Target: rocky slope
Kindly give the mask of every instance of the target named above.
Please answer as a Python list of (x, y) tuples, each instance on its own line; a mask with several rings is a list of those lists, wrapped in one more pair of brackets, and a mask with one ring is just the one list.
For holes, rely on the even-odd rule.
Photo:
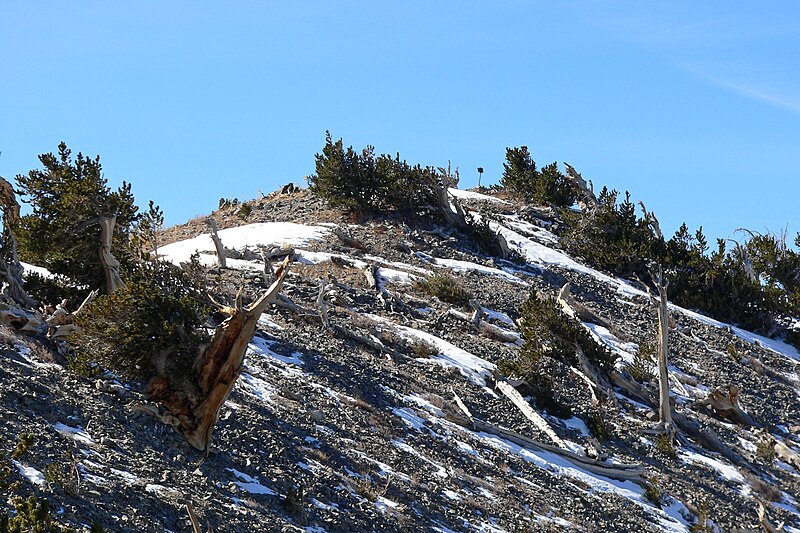
[[(84, 528), (97, 521), (108, 531), (192, 531), (185, 504), (190, 503), (201, 524), (216, 531), (690, 531), (761, 530), (758, 502), (763, 502), (773, 525), (785, 522), (785, 531), (800, 531), (800, 467), (771, 456), (758, 431), (727, 422), (710, 410), (693, 405), (717, 386), (738, 385), (740, 406), (791, 452), (800, 450), (800, 354), (793, 348), (673, 306), (671, 360), (676, 410), (714, 433), (747, 462), (737, 465), (684, 433), (673, 452), (648, 431), (655, 427), (654, 410), (618, 387), (599, 408), (583, 376), (563, 365), (553, 369), (556, 396), (571, 408), (572, 416), (563, 420), (537, 409), (566, 448), (577, 456), (598, 455), (607, 465), (634, 464), (644, 467), (646, 482), (625, 481), (602, 475), (549, 448), (559, 445), (497, 389), (498, 363), (519, 353), (518, 312), (532, 288), (554, 295), (568, 281), (574, 302), (601, 318), (585, 326), (619, 355), (618, 368), (624, 374), (640, 343), (653, 338), (657, 315), (645, 291), (585, 266), (561, 252), (550, 219), (507, 201), (461, 190), (454, 193), (470, 210), (488, 209), (496, 215), (492, 225), (524, 259), (515, 263), (482, 256), (474, 243), (446, 229), (400, 219), (352, 220), (303, 191), (272, 195), (242, 206), (226, 206), (214, 214), (230, 257), (226, 271), (215, 269), (214, 246), (201, 219), (165, 231), (160, 254), (179, 264), (197, 252), (218, 292), (231, 294), (242, 284), (251, 297), (267, 286), (258, 247), (293, 246), (297, 259), (283, 293), (299, 308), (276, 304), (264, 317), (246, 359), (244, 372), (223, 410), (208, 457), (192, 449), (172, 429), (137, 411), (139, 384), (114, 382), (113, 375), (90, 381), (53, 364), (39, 342), (8, 329), (0, 332), (0, 449), (9, 457), (21, 433), (34, 434), (36, 442), (13, 463), (20, 493), (34, 493), (51, 501), (63, 521)], [(487, 312), (479, 327), (469, 321), (469, 312), (427, 295), (416, 282), (434, 273), (450, 273)], [(327, 281), (330, 322), (372, 342), (373, 347), (330, 332), (321, 324), (316, 303), (321, 280)], [(456, 398), (486, 426), (465, 424)], [(546, 446), (499, 436), (485, 428), (501, 428)], [(332, 231), (338, 226), (355, 239), (346, 244)], [(371, 286), (364, 272), (373, 264), (378, 287)]]

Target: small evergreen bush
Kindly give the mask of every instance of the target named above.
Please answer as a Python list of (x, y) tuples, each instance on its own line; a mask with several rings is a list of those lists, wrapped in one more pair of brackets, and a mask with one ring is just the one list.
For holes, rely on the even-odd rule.
[(191, 367), (200, 345), (207, 337), (199, 331), (206, 313), (200, 291), (182, 270), (169, 264), (158, 262), (144, 264), (124, 286), (112, 294), (98, 297), (75, 319), (81, 330), (70, 336), (70, 343), (75, 348), (75, 360), (100, 365), (129, 378), (146, 380), (156, 375), (185, 375)]
[(468, 291), (464, 289), (458, 281), (450, 275), (445, 273), (437, 273), (418, 283), (416, 285), (428, 294), (448, 303), (462, 307), (467, 305), (472, 296)]
[(545, 167), (540, 171), (532, 159), (526, 145), (519, 148), (507, 148), (503, 174), (501, 183), (505, 189), (526, 199), (541, 204), (553, 204), (559, 207), (568, 207), (574, 204), (576, 197), (574, 189), (571, 184), (559, 170), (556, 162)]

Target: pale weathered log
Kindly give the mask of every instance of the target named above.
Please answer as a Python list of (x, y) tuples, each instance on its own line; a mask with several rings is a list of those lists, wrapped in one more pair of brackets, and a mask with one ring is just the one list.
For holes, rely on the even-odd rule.
[[(672, 412), (674, 424), (695, 440), (702, 446), (709, 450), (719, 453), (736, 465), (752, 471), (752, 467), (743, 455), (721, 441), (719, 437), (712, 429), (702, 426), (695, 420), (678, 412)], [(657, 405), (657, 400), (652, 393), (640, 384), (625, 378), (618, 372), (612, 370), (610, 377), (613, 384), (619, 387), (635, 400), (648, 406), (653, 407)]]
[(226, 309), (231, 315), (217, 328), (209, 345), (197, 356), (192, 370), (194, 378), (191, 389), (174, 387), (172, 376), (159, 376), (152, 381), (148, 393), (149, 397), (165, 405), (178, 420), (180, 429), (190, 444), (200, 450), (208, 450), (214, 428), (219, 416), (219, 412), (241, 373), (246, 350), (255, 332), (260, 317), (275, 299), (283, 285), (291, 260), (288, 256), (278, 268), (275, 281), (260, 298), (247, 307), (243, 307), (240, 292), (234, 307)]
[(226, 255), (224, 246), (218, 234), (217, 226), (215, 221), (211, 216), (205, 220), (211, 229), (211, 238), (214, 244), (218, 261), (219, 268), (226, 268)]
[(362, 250), (364, 249), (364, 244), (358, 240), (352, 237), (349, 232), (338, 226), (337, 226), (332, 229), (332, 233), (346, 246), (352, 248)]
[(739, 387), (733, 384), (723, 387), (717, 387), (710, 391), (705, 399), (695, 402), (693, 406), (700, 407), (710, 407), (721, 416), (737, 424), (746, 426), (757, 427), (761, 427), (749, 414), (742, 410), (738, 403)]
[(765, 429), (762, 429), (757, 432), (759, 436), (759, 444), (762, 446), (772, 450), (779, 459), (792, 466), (797, 470), (800, 471), (800, 455), (793, 450), (782, 441), (774, 436)]
[(112, 254), (111, 249), (113, 234), (116, 223), (116, 215), (109, 217), (99, 217), (98, 221), (101, 229), (99, 253), (100, 261), (104, 270), (106, 289), (106, 294), (111, 294), (123, 286), (124, 286), (120, 273), (120, 263)]
[(777, 526), (774, 525), (769, 518), (768, 512), (766, 507), (763, 502), (759, 501), (758, 516), (763, 529), (764, 529), (765, 533), (780, 533), (784, 531), (784, 523), (782, 522)]
[(568, 450), (538, 442), (513, 431), (498, 426), (473, 417), (454, 392), (456, 402), (463, 413), (456, 413), (449, 409), (445, 410), (448, 420), (454, 423), (474, 431), (489, 433), (509, 441), (522, 447), (534, 450), (550, 452), (563, 457), (584, 470), (613, 479), (631, 481), (641, 484), (645, 483), (645, 470), (641, 465), (616, 463), (612, 464), (606, 463), (587, 457), (582, 456)]
[(503, 381), (498, 381), (495, 387), (499, 390), (521, 411), (523, 415), (531, 421), (538, 429), (546, 434), (559, 448), (566, 449), (567, 447), (563, 440), (557, 435), (544, 418), (535, 411), (525, 399), (521, 396), (517, 390), (507, 383)]
[(441, 168), (439, 173), (440, 179), (436, 184), (438, 208), (449, 225), (458, 229), (466, 229), (468, 225), (465, 214), (457, 199), (452, 196), (449, 192), (453, 180), (448, 169)]
[(587, 183), (577, 171), (572, 166), (565, 162), (564, 164), (567, 170), (566, 176), (578, 193), (578, 202), (582, 211), (591, 212), (598, 207), (598, 202), (593, 190), (591, 182), (587, 185)]

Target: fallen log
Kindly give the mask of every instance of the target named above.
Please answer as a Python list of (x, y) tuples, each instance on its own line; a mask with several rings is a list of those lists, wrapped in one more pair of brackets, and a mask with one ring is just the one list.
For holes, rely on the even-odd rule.
[(722, 417), (730, 421), (740, 425), (754, 427), (762, 427), (750, 415), (741, 409), (738, 403), (738, 398), (739, 390), (738, 386), (732, 384), (725, 387), (716, 387), (710, 392), (705, 399), (698, 401), (693, 404), (694, 407), (709, 407)]
[(625, 481), (631, 481), (641, 484), (646, 484), (644, 466), (634, 464), (606, 463), (576, 454), (568, 450), (538, 442), (515, 432), (481, 420), (474, 418), (458, 396), (453, 393), (461, 413), (455, 412), (451, 409), (446, 410), (447, 419), (456, 424), (476, 432), (482, 432), (494, 435), (525, 448), (540, 451), (550, 452), (568, 460), (578, 467), (588, 471), (608, 478)]
[(524, 398), (520, 395), (518, 391), (505, 381), (497, 381), (496, 388), (502, 392), (522, 413), (528, 419), (541, 431), (545, 433), (559, 448), (566, 449), (567, 447), (563, 440), (554, 431), (543, 417), (536, 412)]

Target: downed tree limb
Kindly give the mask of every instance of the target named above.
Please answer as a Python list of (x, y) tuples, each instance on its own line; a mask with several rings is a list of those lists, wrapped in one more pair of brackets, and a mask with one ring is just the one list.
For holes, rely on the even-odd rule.
[(722, 417), (740, 425), (754, 427), (762, 426), (757, 422), (747, 413), (740, 408), (738, 401), (739, 387), (732, 383), (726, 387), (716, 387), (710, 392), (705, 399), (693, 403), (695, 407), (710, 407)]
[(320, 290), (316, 302), (319, 309), (319, 317), (326, 329), (341, 338), (348, 339), (372, 349), (380, 353), (384, 353), (396, 361), (406, 361), (411, 360), (411, 358), (385, 345), (378, 339), (372, 336), (362, 336), (331, 322), (328, 313), (326, 296), (329, 294), (326, 290), (327, 284), (324, 280), (320, 280)]
[(445, 411), (448, 420), (473, 431), (492, 434), (525, 448), (553, 453), (568, 460), (578, 467), (598, 475), (613, 479), (635, 482), (641, 484), (647, 483), (644, 477), (645, 469), (640, 465), (632, 464), (606, 463), (576, 454), (568, 450), (538, 442), (517, 433), (473, 417), (461, 400), (454, 394), (457, 404), (462, 412), (456, 413), (449, 409)]
[[(702, 427), (699, 422), (679, 412), (673, 411), (673, 420), (675, 425), (697, 441), (700, 445), (712, 451), (719, 453), (736, 465), (754, 471), (753, 467), (741, 454), (722, 442), (717, 434), (712, 429)], [(613, 371), (610, 375), (612, 383), (619, 387), (635, 400), (654, 408), (657, 401), (653, 398), (653, 394), (641, 385), (625, 378), (619, 372)]]
[(288, 256), (278, 268), (275, 281), (260, 298), (244, 308), (240, 291), (234, 307), (226, 309), (230, 316), (218, 326), (210, 343), (196, 358), (192, 370), (193, 378), (191, 386), (184, 384), (176, 386), (171, 376), (159, 376), (153, 379), (148, 390), (148, 397), (166, 406), (178, 421), (180, 429), (191, 445), (200, 450), (208, 451), (213, 431), (219, 416), (219, 412), (241, 373), (247, 348), (255, 332), (260, 317), (275, 299), (282, 287), (292, 258)]
[(335, 226), (331, 231), (345, 246), (356, 249), (361, 250), (365, 248), (362, 242), (352, 237), (350, 233), (338, 226)]
[(536, 412), (524, 398), (520, 395), (518, 391), (506, 382), (502, 381), (498, 381), (495, 387), (499, 390), (520, 410), (524, 416), (530, 420), (539, 430), (543, 432), (560, 448), (567, 449), (567, 447), (563, 440), (557, 435), (544, 418)]
[(775, 454), (776, 457), (800, 471), (800, 455), (793, 450), (783, 442), (771, 434), (766, 429), (762, 429), (758, 432), (759, 436), (760, 445), (772, 450)]
[(226, 256), (223, 244), (218, 234), (217, 226), (215, 221), (212, 217), (208, 217), (206, 221), (210, 228), (211, 232), (211, 238), (214, 244), (218, 261), (219, 268), (226, 268)]

